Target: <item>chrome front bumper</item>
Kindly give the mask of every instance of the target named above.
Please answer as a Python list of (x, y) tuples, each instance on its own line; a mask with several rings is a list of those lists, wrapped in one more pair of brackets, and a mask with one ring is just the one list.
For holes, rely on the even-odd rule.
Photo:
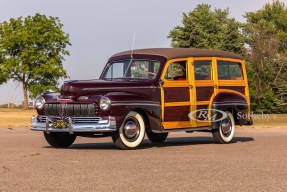
[[(66, 117), (65, 119), (67, 123), (67, 127), (65, 128), (53, 128), (53, 121), (56, 119), (60, 119), (57, 117), (53, 117), (41, 116), (41, 118), (44, 118), (45, 122), (41, 121), (37, 121), (39, 120), (34, 116), (33, 115), (31, 119), (32, 123), (31, 126), (31, 130), (36, 131), (44, 131), (48, 133), (51, 132), (70, 132), (68, 133), (72, 134), (75, 132), (96, 132), (100, 133), (107, 132), (113, 132), (117, 130), (116, 127), (116, 122), (115, 117), (110, 116), (105, 120), (100, 119), (100, 120), (94, 122), (90, 122), (86, 121), (85, 122), (85, 118), (77, 117)], [(79, 119), (84, 119), (84, 120), (79, 121)], [(77, 121), (75, 124), (75, 119), (77, 119)]]

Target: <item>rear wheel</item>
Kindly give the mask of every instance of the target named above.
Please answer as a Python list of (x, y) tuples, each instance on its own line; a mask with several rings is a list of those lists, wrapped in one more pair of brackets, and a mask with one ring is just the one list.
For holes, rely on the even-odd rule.
[(168, 135), (168, 133), (154, 133), (150, 131), (148, 133), (147, 131), (147, 136), (151, 142), (156, 143), (163, 143), (166, 139)]
[(44, 136), (46, 140), (52, 147), (57, 148), (66, 148), (73, 144), (76, 138), (76, 135), (67, 133), (61, 133), (63, 132), (57, 133), (53, 132), (48, 134), (45, 132), (44, 131)]
[(213, 137), (216, 143), (224, 144), (226, 143), (230, 143), (232, 140), (234, 136), (235, 132), (235, 123), (233, 115), (229, 112), (225, 112), (227, 115), (227, 117), (221, 121), (219, 129), (213, 131)]
[(142, 142), (144, 138), (145, 134), (145, 124), (143, 118), (139, 113), (132, 111), (126, 117), (123, 124), (118, 131), (114, 134), (112, 136), (114, 143), (118, 148), (123, 149), (133, 149), (139, 146)]

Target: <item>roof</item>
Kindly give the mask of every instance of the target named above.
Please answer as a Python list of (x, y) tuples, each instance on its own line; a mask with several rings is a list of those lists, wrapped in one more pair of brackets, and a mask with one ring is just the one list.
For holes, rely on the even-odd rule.
[(230, 52), (218, 50), (199, 49), (195, 48), (150, 48), (148, 49), (139, 49), (132, 51), (131, 50), (123, 52), (118, 53), (112, 56), (112, 57), (116, 57), (121, 56), (134, 54), (153, 55), (162, 56), (168, 59), (182, 58), (189, 57), (220, 57), (238, 59), (242, 60), (243, 58), (241, 55)]

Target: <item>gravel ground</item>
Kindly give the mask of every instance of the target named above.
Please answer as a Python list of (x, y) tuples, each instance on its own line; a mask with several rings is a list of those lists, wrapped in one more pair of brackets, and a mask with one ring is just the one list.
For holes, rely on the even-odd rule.
[(33, 132), (26, 128), (0, 128), (0, 192), (13, 191), (114, 191), (224, 191), (286, 191), (287, 187), (287, 129), (253, 129), (245, 128), (237, 129), (235, 142), (227, 145), (214, 144), (211, 135), (207, 133), (172, 133), (164, 144), (152, 144), (146, 139), (140, 149), (128, 151), (119, 150), (115, 148), (110, 138), (77, 138), (76, 142), (69, 149), (55, 149), (48, 146), (41, 132)]

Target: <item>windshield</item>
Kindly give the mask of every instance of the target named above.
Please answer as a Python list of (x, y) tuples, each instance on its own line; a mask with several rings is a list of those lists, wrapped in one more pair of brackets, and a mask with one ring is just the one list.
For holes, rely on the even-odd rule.
[(108, 67), (107, 67), (103, 76), (104, 79), (125, 78), (144, 79), (154, 79), (157, 75), (159, 70), (160, 64), (158, 61), (140, 60), (122, 60), (124, 61), (119, 61), (108, 64)]

